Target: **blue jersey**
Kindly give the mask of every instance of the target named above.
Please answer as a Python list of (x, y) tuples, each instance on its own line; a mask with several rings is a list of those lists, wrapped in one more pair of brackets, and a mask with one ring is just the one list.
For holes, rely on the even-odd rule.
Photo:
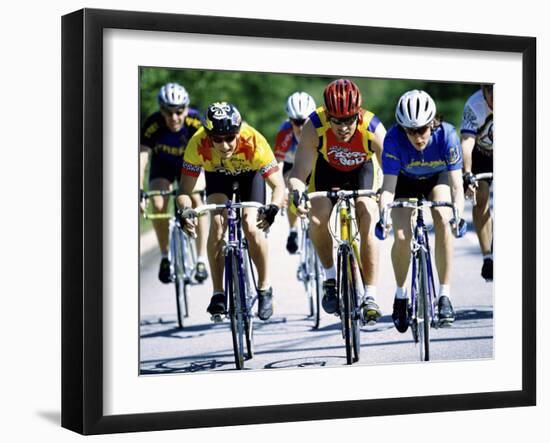
[(190, 139), (201, 126), (201, 122), (200, 113), (194, 109), (189, 109), (182, 128), (177, 132), (173, 132), (167, 127), (164, 119), (160, 112), (156, 112), (147, 118), (141, 130), (140, 139), (140, 144), (149, 147), (152, 151), (152, 158), (154, 162), (155, 158), (164, 164), (168, 164), (180, 169), (182, 164), (184, 151)]
[(414, 179), (423, 179), (431, 177), (441, 172), (462, 169), (463, 161), (459, 138), (453, 125), (445, 122), (434, 129), (427, 146), (423, 151), (418, 151), (410, 142), (403, 128), (396, 124), (390, 128), (385, 137), (382, 158), (382, 167), (384, 174), (393, 175), (401, 174)]

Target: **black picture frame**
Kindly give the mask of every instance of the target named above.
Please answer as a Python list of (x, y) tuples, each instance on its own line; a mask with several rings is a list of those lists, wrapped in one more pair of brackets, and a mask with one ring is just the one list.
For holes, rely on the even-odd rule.
[[(458, 33), (235, 18), (86, 9), (62, 17), (62, 408), (62, 426), (83, 434), (96, 434), (295, 421), (526, 406), (536, 405), (536, 88), (536, 38), (528, 37)], [(275, 405), (106, 416), (103, 411), (103, 317), (103, 225), (102, 195), (103, 159), (102, 139), (103, 135), (103, 31), (110, 28), (135, 30), (259, 37), (456, 49), (517, 53), (522, 55), (522, 150), (523, 172), (522, 231), (522, 389), (514, 391), (315, 403)]]

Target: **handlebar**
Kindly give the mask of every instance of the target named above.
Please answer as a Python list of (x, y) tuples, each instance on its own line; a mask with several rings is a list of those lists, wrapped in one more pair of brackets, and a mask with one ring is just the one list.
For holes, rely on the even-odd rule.
[(355, 198), (365, 196), (370, 197), (379, 195), (377, 191), (367, 190), (333, 190), (329, 191), (317, 191), (306, 194), (310, 200), (323, 197), (328, 198), (347, 199), (351, 198)]
[(231, 208), (234, 209), (255, 208), (257, 209), (265, 206), (261, 203), (249, 201), (251, 202), (245, 202), (233, 203), (229, 206), (226, 204), (211, 204), (201, 205), (195, 208), (194, 210), (199, 216), (207, 212), (218, 210), (223, 210)]
[(438, 207), (448, 207), (452, 209), (453, 213), (453, 217), (450, 222), (453, 225), (456, 232), (455, 235), (458, 235), (459, 225), (458, 209), (456, 207), (453, 203), (445, 201), (413, 200), (405, 200), (403, 201), (395, 201), (386, 205), (381, 211), (379, 224), (382, 229), (385, 230), (389, 229), (388, 217), (390, 209), (401, 208), (408, 208), (416, 210)]

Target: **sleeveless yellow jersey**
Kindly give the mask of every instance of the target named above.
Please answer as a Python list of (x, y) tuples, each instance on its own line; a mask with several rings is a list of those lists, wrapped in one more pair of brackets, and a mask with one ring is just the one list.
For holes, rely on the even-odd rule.
[(185, 150), (182, 173), (190, 176), (197, 177), (203, 168), (206, 172), (216, 172), (234, 176), (243, 173), (253, 171), (259, 171), (264, 178), (277, 171), (278, 167), (275, 157), (266, 139), (257, 130), (243, 122), (237, 138), (237, 146), (235, 151), (229, 159), (223, 159), (214, 147), (212, 142), (203, 128), (199, 129), (190, 140)]
[(330, 126), (325, 108), (321, 106), (313, 113), (309, 117), (316, 130), (319, 139), (318, 152), (329, 165), (340, 171), (346, 172), (356, 169), (373, 157), (374, 153), (371, 146), (375, 131), (380, 122), (376, 115), (369, 111), (364, 110), (360, 113), (357, 128), (353, 136), (349, 142), (344, 142), (338, 141)]

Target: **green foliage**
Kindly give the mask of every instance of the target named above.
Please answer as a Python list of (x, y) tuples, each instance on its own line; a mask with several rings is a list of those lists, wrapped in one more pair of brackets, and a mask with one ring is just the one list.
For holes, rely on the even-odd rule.
[[(328, 77), (303, 75), (241, 72), (192, 70), (142, 67), (140, 74), (141, 121), (158, 109), (156, 95), (162, 85), (169, 82), (176, 82), (184, 86), (189, 92), (192, 107), (196, 108), (202, 113), (209, 103), (216, 101), (229, 101), (237, 106), (245, 120), (259, 131), (273, 144), (278, 127), (286, 119), (285, 108), (286, 99), (292, 93), (300, 90), (305, 91), (314, 97), (318, 105), (322, 105), (322, 94), (325, 87), (332, 78)], [(471, 84), (394, 79), (351, 78), (359, 87), (363, 94), (364, 107), (376, 114), (387, 128), (394, 124), (394, 111), (398, 98), (406, 91), (412, 89), (423, 89), (431, 95), (436, 103), (439, 114), (443, 115), (445, 120), (456, 126), (460, 125), (463, 106), (468, 97), (478, 89), (479, 84)]]

